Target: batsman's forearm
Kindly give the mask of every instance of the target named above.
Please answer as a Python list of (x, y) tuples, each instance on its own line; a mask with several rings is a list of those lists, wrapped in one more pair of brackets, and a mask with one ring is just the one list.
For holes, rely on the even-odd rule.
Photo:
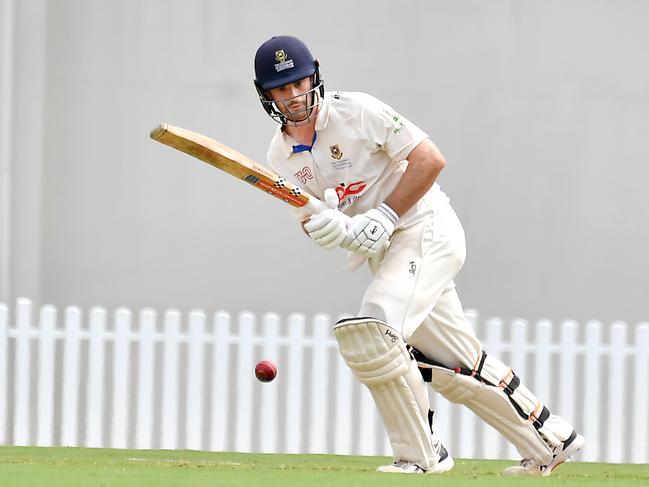
[(427, 140), (418, 145), (411, 153), (408, 158), (408, 166), (401, 179), (391, 194), (383, 201), (401, 217), (404, 214), (422, 198), (434, 183), (445, 165), (445, 159), (431, 141)]

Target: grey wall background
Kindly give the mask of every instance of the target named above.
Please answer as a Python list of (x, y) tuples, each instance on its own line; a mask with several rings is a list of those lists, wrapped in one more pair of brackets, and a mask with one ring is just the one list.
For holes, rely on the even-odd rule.
[(284, 205), (203, 164), (150, 141), (147, 132), (161, 120), (205, 133), (263, 162), (274, 124), (260, 108), (252, 83), (252, 60), (257, 46), (272, 35), (287, 33), (301, 37), (321, 60), (328, 89), (364, 90), (378, 96), (430, 133), (448, 160), (440, 181), (465, 225), (469, 257), (457, 281), (464, 305), (485, 315), (638, 321), (649, 319), (649, 199), (646, 188), (649, 177), (649, 3), (641, 0), (458, 1), (348, 2), (250, 1), (0, 0), (0, 145), (0, 302), (27, 295), (38, 303), (143, 307), (166, 307), (289, 312), (355, 312), (369, 277), (368, 272), (346, 273), (343, 252), (325, 253), (301, 234)]

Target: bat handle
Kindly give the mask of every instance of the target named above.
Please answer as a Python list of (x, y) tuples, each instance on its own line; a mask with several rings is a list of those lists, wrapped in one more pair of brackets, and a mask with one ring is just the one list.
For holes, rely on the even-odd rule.
[(314, 196), (310, 196), (308, 202), (305, 207), (311, 214), (315, 214), (330, 209), (324, 202)]

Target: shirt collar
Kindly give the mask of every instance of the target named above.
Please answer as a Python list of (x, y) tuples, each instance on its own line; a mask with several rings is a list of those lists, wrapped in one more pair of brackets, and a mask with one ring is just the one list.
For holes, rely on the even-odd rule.
[(314, 132), (311, 145), (306, 145), (302, 144), (292, 145), (292, 151), (293, 153), (297, 153), (301, 152), (308, 151), (310, 152), (317, 139), (317, 130)]
[(329, 98), (325, 95), (320, 106), (316, 121), (315, 129), (318, 131), (325, 129), (328, 123), (329, 117)]

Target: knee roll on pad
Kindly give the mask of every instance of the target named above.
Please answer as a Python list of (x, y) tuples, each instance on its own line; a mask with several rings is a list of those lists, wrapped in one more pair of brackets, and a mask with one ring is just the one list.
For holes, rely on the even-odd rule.
[(439, 445), (434, 446), (431, 437), (432, 425), (429, 421), (429, 404), (427, 391), (415, 361), (409, 352), (400, 334), (384, 322), (373, 318), (353, 318), (339, 321), (332, 330), (339, 344), (339, 350), (344, 360), (358, 380), (367, 386), (374, 399), (391, 442), (395, 459), (414, 462), (426, 471), (439, 461)]

